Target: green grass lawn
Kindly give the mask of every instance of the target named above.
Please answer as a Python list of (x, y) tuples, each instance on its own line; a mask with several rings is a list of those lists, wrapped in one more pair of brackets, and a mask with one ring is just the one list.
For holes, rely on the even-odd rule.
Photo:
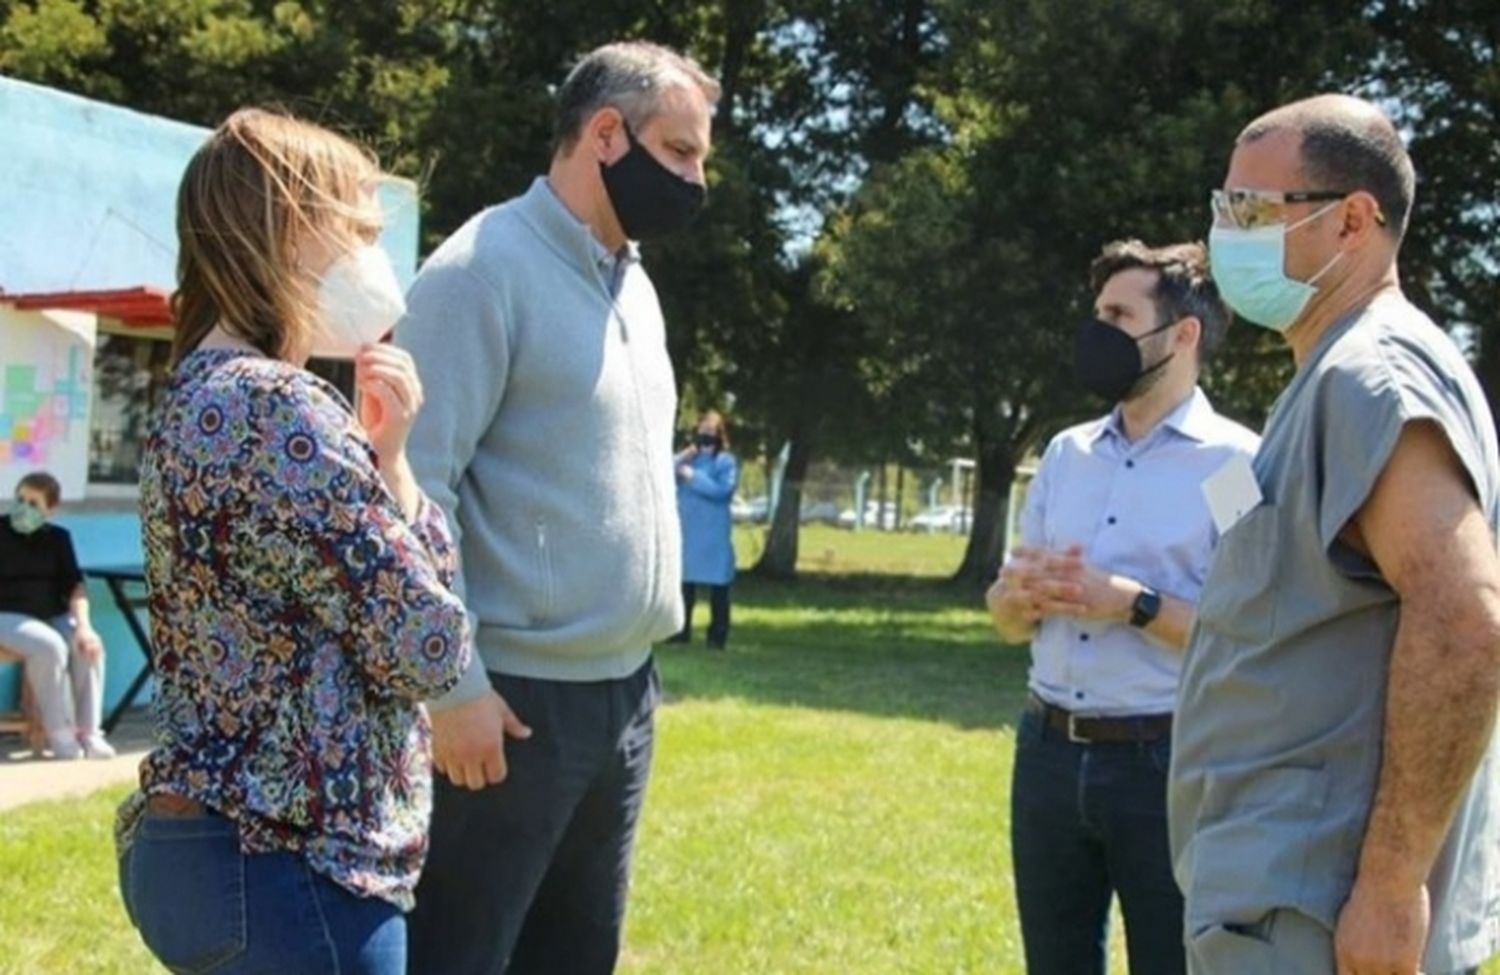
[(1023, 671), (1018, 655), (994, 647), (977, 612), (934, 585), (907, 583), (876, 590), (807, 582), (796, 587), (748, 586), (732, 652), (723, 657), (676, 646), (662, 656), (671, 702), (662, 713), (659, 757), (640, 848), (625, 967), (628, 972), (778, 972), (1019, 971), (1005, 844), (1009, 725), (1020, 700)]
[[(668, 698), (660, 713), (655, 769), (640, 839), (622, 970), (633, 975), (748, 975), (752, 973), (1021, 973), (1020, 946), (1009, 872), (1007, 796), (1014, 716), (1024, 695), (1025, 654), (995, 645), (974, 596), (931, 580), (820, 575), (794, 585), (746, 581), (739, 586), (732, 651), (719, 656), (695, 647), (667, 647), (660, 655)], [(81, 801), (35, 805), (0, 817), (0, 973), (132, 973), (155, 971), (118, 907), (108, 827), (119, 789)], [(950, 572), (962, 551), (951, 539), (902, 538), (884, 550), (881, 536), (819, 529), (803, 553), (834, 546), (833, 565), (895, 565), (930, 576)], [(1113, 972), (1124, 972), (1117, 936)]]
[[(966, 542), (966, 537), (947, 533), (881, 532), (872, 530), (856, 531), (822, 525), (806, 525), (800, 533), (798, 567), (801, 572), (819, 575), (839, 574), (844, 575), (880, 574), (930, 578), (951, 576), (961, 562)], [(740, 568), (753, 566), (764, 550), (765, 526), (740, 525), (735, 527), (734, 544)]]

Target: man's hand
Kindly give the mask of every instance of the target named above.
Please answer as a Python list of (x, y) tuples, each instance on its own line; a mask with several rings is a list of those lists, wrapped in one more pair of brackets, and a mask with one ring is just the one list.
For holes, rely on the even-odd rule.
[(73, 641), (73, 647), (76, 653), (90, 664), (96, 662), (101, 658), (103, 651), (102, 641), (98, 634), (90, 627), (84, 626), (75, 630)]
[(985, 602), (997, 631), (1003, 640), (1013, 643), (1025, 642), (1042, 617), (1042, 613), (1032, 586), (1037, 580), (1035, 565), (1038, 550), (1019, 546), (1002, 568), (996, 580), (986, 592)]
[(1082, 546), (1075, 545), (1061, 551), (1039, 551), (1035, 558), (1035, 580), (1032, 585), (1041, 613), (1045, 616), (1057, 615), (1092, 621), (1125, 622), (1130, 618), (1133, 602), (1141, 590), (1140, 584), (1126, 578), (1101, 571), (1085, 561)]
[(1424, 886), (1404, 891), (1374, 889), (1357, 881), (1339, 916), (1335, 931), (1336, 975), (1418, 975), (1427, 938), (1430, 916), (1428, 892)]
[(506, 736), (522, 740), (529, 738), (532, 732), (511, 710), (502, 697), (493, 691), (487, 691), (484, 696), (447, 710), (431, 713), (434, 769), (446, 776), (456, 785), (478, 790), (504, 781), (508, 773), (504, 742)]
[(996, 580), (986, 593), (986, 604), (992, 614), (1035, 624), (1040, 621), (1041, 615), (1036, 598), (1030, 587), (1037, 577), (1033, 562), (1034, 550), (1022, 547), (1015, 550), (1011, 559), (1002, 567)]

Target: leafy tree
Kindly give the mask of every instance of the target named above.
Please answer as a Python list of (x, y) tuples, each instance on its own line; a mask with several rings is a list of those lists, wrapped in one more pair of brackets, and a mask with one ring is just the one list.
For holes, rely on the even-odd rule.
[[(938, 133), (924, 84), (942, 55), (932, 0), (805, 0), (787, 5), (782, 19), (769, 24), (765, 34), (774, 48), (791, 54), (797, 69), (786, 76), (794, 82), (768, 100), (777, 110), (762, 121), (758, 151), (791, 178), (790, 187), (778, 197), (782, 211), (824, 213), (848, 198), (871, 167), (892, 163), (915, 147), (931, 143)], [(902, 421), (875, 400), (860, 370), (863, 337), (857, 317), (834, 303), (815, 285), (824, 258), (817, 253), (798, 255), (784, 287), (787, 314), (736, 352), (758, 396), (769, 428), (790, 446), (781, 497), (758, 568), (763, 574), (793, 576), (798, 552), (802, 487), (815, 455), (830, 448), (845, 455), (861, 450), (878, 458), (890, 454), (893, 440), (903, 445)]]
[(1500, 8), (1491, 0), (1385, 0), (1374, 5), (1372, 23), (1382, 41), (1382, 56), (1373, 63), (1373, 88), (1388, 97), (1410, 137), (1410, 148), (1418, 175), (1417, 203), (1402, 254), (1404, 284), (1440, 324), (1455, 328), (1473, 343), (1477, 371), (1489, 398), (1492, 412), (1500, 412), (1500, 216)]
[[(422, 180), (425, 239), (432, 244), (482, 207), (520, 192), (547, 163), (555, 86), (576, 57), (606, 40), (642, 36), (688, 50), (723, 80), (707, 213), (686, 236), (646, 248), (666, 308), (672, 353), (691, 406), (735, 403), (741, 444), (792, 445), (783, 500), (760, 566), (769, 573), (795, 571), (801, 483), (815, 457), (928, 463), (963, 451), (978, 459), (977, 513), (961, 576), (984, 580), (998, 561), (1006, 495), (1018, 460), (1060, 426), (1099, 409), (1073, 393), (1066, 370), (1073, 324), (1087, 313), (1086, 264), (1106, 240), (1130, 235), (1158, 243), (1206, 235), (1206, 189), (1219, 183), (1237, 129), (1267, 107), (1321, 90), (1376, 90), (1400, 108), (1424, 182), (1404, 264), (1418, 298), (1470, 329), (1491, 397), (1500, 389), (1500, 317), (1496, 277), (1497, 66), (1494, 0), (1369, 0), (1357, 17), (1335, 0), (818, 0), (365, 0), (12, 0), (0, 3), (0, 71), (208, 126), (244, 103), (278, 102), (371, 141), (394, 171)], [(1286, 355), (1261, 330), (1238, 328), (1205, 383), (1222, 409), (1256, 424), (1285, 373)]]
[[(1100, 409), (1075, 393), (1066, 375), (1073, 324), (1088, 315), (1087, 265), (1103, 243), (1124, 236), (1157, 243), (1202, 238), (1207, 230), (1206, 194), (1220, 182), (1233, 137), (1246, 120), (1274, 104), (1329, 86), (1337, 68), (1369, 62), (1369, 31), (1335, 11), (1341, 4), (1154, 0), (1033, 0), (1015, 3), (952, 1), (939, 8), (947, 56), (935, 100), (948, 137), (942, 146), (909, 154), (900, 164), (875, 174), (826, 239), (829, 292), (872, 328), (870, 368), (889, 374), (884, 389), (910, 413), (937, 411), (942, 429), (965, 430), (979, 468), (974, 526), (959, 577), (981, 582), (991, 578), (1002, 553), (1006, 499), (1018, 460), (1057, 427)], [(1280, 360), (1267, 358), (1263, 338), (1239, 335), (1226, 363), (1237, 381), (1226, 405), (1243, 416), (1263, 410)], [(1253, 38), (1275, 38), (1276, 57), (1268, 59)]]

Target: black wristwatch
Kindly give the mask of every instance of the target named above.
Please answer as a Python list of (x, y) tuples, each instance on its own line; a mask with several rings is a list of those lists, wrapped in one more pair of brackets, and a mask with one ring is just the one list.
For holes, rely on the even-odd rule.
[(1129, 622), (1132, 627), (1143, 628), (1147, 626), (1156, 619), (1161, 609), (1162, 599), (1160, 593), (1148, 586), (1144, 586), (1133, 602)]

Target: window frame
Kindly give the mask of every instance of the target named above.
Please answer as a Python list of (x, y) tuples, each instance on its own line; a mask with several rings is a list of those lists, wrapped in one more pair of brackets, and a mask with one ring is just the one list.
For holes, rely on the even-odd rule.
[[(127, 483), (93, 480), (92, 443), (90, 444), (90, 475), (85, 484), (82, 507), (108, 509), (127, 502), (132, 511), (139, 498), (139, 480)], [(153, 326), (147, 327), (127, 325), (117, 320), (98, 316), (96, 332), (98, 337), (110, 336), (141, 341), (171, 342), (174, 330), (169, 326)], [(99, 391), (97, 379), (97, 364), (98, 348), (96, 344), (91, 374), (89, 438), (92, 442)]]

